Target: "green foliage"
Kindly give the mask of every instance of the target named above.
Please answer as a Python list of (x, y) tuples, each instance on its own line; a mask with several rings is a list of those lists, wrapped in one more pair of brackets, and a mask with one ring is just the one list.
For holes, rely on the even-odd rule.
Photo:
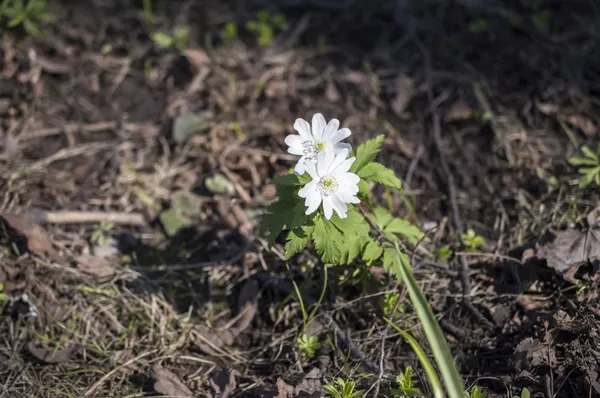
[[(399, 299), (400, 295), (397, 293), (389, 293), (389, 292), (385, 294), (383, 299), (381, 303), (381, 307), (384, 315), (388, 316), (392, 316), (393, 311)], [(404, 310), (404, 305), (400, 304), (394, 316), (400, 315)]]
[(229, 44), (237, 37), (238, 31), (237, 26), (236, 24), (232, 22), (227, 22), (223, 27), (221, 31), (221, 38), (225, 44)]
[(368, 140), (357, 148), (355, 157), (356, 159), (349, 171), (357, 174), (365, 166), (369, 163), (373, 161), (381, 149), (382, 143), (383, 145), (384, 135), (382, 134), (370, 140)]
[(287, 30), (287, 25), (285, 21), (285, 17), (281, 14), (270, 14), (267, 10), (262, 10), (257, 14), (258, 20), (246, 22), (246, 28), (257, 36), (258, 45), (265, 47), (271, 44), (274, 38), (274, 34), (276, 30)]
[(314, 357), (317, 351), (321, 347), (317, 336), (313, 336), (303, 333), (297, 340), (297, 346), (300, 350), (303, 358), (305, 359), (309, 359)]
[(362, 396), (363, 390), (355, 390), (356, 386), (356, 383), (352, 381), (341, 379), (343, 378), (337, 378), (333, 384), (328, 384), (323, 387), (326, 392), (335, 398), (357, 398)]
[(102, 246), (107, 242), (115, 226), (113, 222), (105, 220), (102, 220), (98, 226), (92, 231), (90, 238), (90, 242), (95, 245)]
[(538, 12), (531, 17), (533, 23), (538, 32), (542, 34), (546, 34), (549, 32), (551, 13), (549, 10), (543, 10)]
[(515, 396), (512, 398), (530, 398), (531, 396), (530, 391), (526, 388), (524, 387), (521, 392), (519, 396)]
[(476, 385), (472, 387), (470, 391), (466, 392), (465, 393), (465, 398), (486, 398), (487, 394), (478, 386)]
[(396, 381), (399, 385), (399, 388), (393, 390), (394, 398), (413, 398), (420, 394), (421, 390), (415, 386), (415, 382), (413, 373), (413, 368), (410, 366), (408, 366), (403, 373), (396, 377)]
[(473, 229), (468, 229), (468, 231), (460, 236), (468, 252), (476, 252), (479, 248), (485, 244), (485, 239), (481, 236), (476, 234)]
[(46, 0), (29, 0), (26, 2), (23, 0), (4, 0), (0, 6), (0, 20), (7, 19), (6, 26), (9, 28), (15, 28), (22, 26), (26, 33), (32, 36), (37, 36), (40, 32), (40, 25), (53, 22), (55, 21), (55, 16), (51, 12), (47, 10), (47, 4)]
[(449, 246), (443, 246), (438, 250), (438, 254), (437, 255), (439, 259), (445, 262), (449, 260), (452, 256), (453, 255), (453, 251), (451, 247)]
[(580, 166), (578, 172), (582, 175), (579, 182), (581, 188), (585, 188), (593, 183), (600, 186), (600, 145), (594, 153), (589, 147), (584, 145), (581, 149), (582, 155), (573, 157), (569, 159), (569, 163), (574, 166)]
[(477, 35), (487, 32), (488, 28), (488, 24), (486, 20), (481, 18), (480, 18), (473, 21), (469, 24), (469, 30), (472, 34)]
[(402, 183), (400, 179), (396, 177), (395, 173), (381, 164), (376, 162), (372, 162), (367, 164), (361, 168), (357, 175), (364, 180), (370, 182), (376, 182), (393, 188), (400, 189), (402, 188)]
[(175, 28), (175, 32), (171, 35), (165, 32), (159, 31), (152, 33), (151, 36), (152, 40), (162, 49), (169, 50), (182, 51), (186, 49), (188, 43), (189, 33), (189, 28), (184, 26), (180, 26)]

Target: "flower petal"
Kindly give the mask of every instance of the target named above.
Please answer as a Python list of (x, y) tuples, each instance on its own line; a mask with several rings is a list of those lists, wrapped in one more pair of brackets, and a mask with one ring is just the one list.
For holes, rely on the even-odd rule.
[(338, 144), (334, 144), (333, 148), (335, 153), (338, 153), (343, 150), (348, 150), (349, 153), (352, 149), (352, 146), (348, 143), (336, 143)]
[(327, 171), (327, 174), (333, 174), (339, 167), (345, 161), (348, 154), (348, 151), (344, 150), (336, 154)]
[(351, 135), (351, 133), (350, 129), (346, 128), (342, 128), (334, 132), (330, 137), (331, 142), (335, 144), (344, 139), (345, 139)]
[(334, 118), (329, 121), (326, 126), (323, 133), (322, 138), (324, 140), (330, 141), (334, 144), (338, 142), (340, 140), (334, 141), (332, 138), (334, 137), (338, 130), (340, 124), (339, 120)]
[(317, 210), (321, 203), (322, 199), (322, 197), (320, 193), (317, 189), (313, 189), (308, 192), (308, 193), (306, 197), (305, 204), (307, 207), (305, 214), (308, 215), (312, 213)]
[(347, 216), (347, 206), (339, 194), (335, 194), (331, 195), (332, 199), (333, 210), (338, 214), (340, 218), (346, 218)]
[(307, 158), (304, 156), (302, 156), (298, 161), (295, 167), (294, 168), (294, 172), (299, 175), (303, 175), (306, 170), (307, 163)]
[(322, 151), (318, 154), (317, 159), (317, 174), (321, 177), (326, 176), (331, 164), (335, 158), (333, 151), (328, 150)]
[(356, 204), (360, 203), (360, 199), (358, 199), (355, 195), (350, 193), (346, 191), (338, 191), (338, 193), (343, 201), (347, 203), (352, 203)]
[(317, 173), (316, 166), (315, 162), (311, 161), (307, 159), (305, 162), (306, 171), (307, 171), (312, 178), (314, 180), (318, 181), (319, 179), (319, 177)]
[(334, 170), (336, 174), (347, 173), (350, 168), (357, 158), (353, 157), (352, 158), (344, 159), (344, 161)]
[(301, 136), (297, 135), (293, 134), (295, 135), (289, 135), (286, 137), (284, 142), (289, 146), (288, 151), (288, 153), (296, 155), (304, 155), (304, 149), (303, 142), (304, 142)]
[(304, 141), (309, 140), (313, 140), (313, 137), (312, 137), (310, 124), (305, 120), (300, 118), (299, 118), (297, 119), (296, 119), (293, 126), (296, 131), (297, 131)]
[(323, 202), (323, 208), (325, 217), (328, 221), (331, 217), (333, 212), (333, 202), (332, 195), (327, 195), (329, 196), (325, 196), (322, 198)]
[(341, 173), (337, 175), (338, 180), (339, 179), (340, 183), (344, 185), (349, 186), (357, 185), (360, 181), (360, 176), (359, 178), (356, 174), (347, 172), (345, 173)]
[(298, 195), (302, 198), (306, 198), (309, 192), (314, 189), (316, 188), (316, 181), (314, 180), (308, 183), (303, 187), (299, 190)]
[(324, 116), (320, 113), (316, 113), (318, 114), (313, 115), (312, 122), (312, 134), (315, 138), (322, 139), (324, 130), (326, 125), (326, 122)]

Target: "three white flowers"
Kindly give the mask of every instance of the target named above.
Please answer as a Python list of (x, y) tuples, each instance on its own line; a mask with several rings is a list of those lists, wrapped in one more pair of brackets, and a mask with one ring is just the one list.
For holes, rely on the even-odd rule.
[(301, 156), (294, 169), (295, 173), (301, 175), (307, 171), (313, 180), (300, 189), (299, 196), (305, 199), (306, 214), (312, 214), (322, 203), (325, 217), (329, 220), (335, 210), (340, 218), (347, 218), (347, 203), (361, 203), (357, 197), (359, 178), (356, 174), (348, 172), (356, 157), (347, 158), (351, 148), (350, 144), (340, 142), (352, 134), (348, 128), (339, 129), (340, 121), (332, 118), (327, 124), (322, 114), (318, 113), (312, 117), (312, 125), (300, 118), (295, 120), (294, 129), (299, 133), (288, 135), (285, 139), (285, 143), (289, 146), (288, 153)]

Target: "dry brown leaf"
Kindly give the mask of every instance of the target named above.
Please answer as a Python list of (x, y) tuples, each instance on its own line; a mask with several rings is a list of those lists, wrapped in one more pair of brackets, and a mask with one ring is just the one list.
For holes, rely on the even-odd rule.
[(398, 117), (402, 117), (406, 108), (410, 102), (414, 94), (414, 84), (412, 79), (408, 75), (402, 74), (395, 78), (394, 84), (395, 92), (395, 96), (391, 104), (392, 109)]
[(466, 102), (462, 100), (457, 100), (451, 107), (444, 116), (444, 121), (456, 121), (469, 119), (473, 117), (473, 110)]
[(581, 266), (587, 263), (591, 263), (594, 273), (600, 261), (600, 230), (596, 229), (590, 229), (586, 232), (574, 229), (568, 229), (564, 231), (557, 232), (554, 238), (551, 242), (538, 243), (536, 246), (537, 252), (537, 257), (541, 259), (546, 259), (548, 266), (552, 268), (562, 275), (567, 280), (572, 281), (576, 279), (575, 276)]
[(159, 393), (174, 398), (193, 397), (193, 394), (189, 388), (183, 383), (179, 377), (172, 372), (166, 369), (159, 364), (155, 364), (152, 369), (153, 377), (155, 381), (154, 384), (154, 390)]
[(28, 350), (33, 356), (42, 361), (48, 363), (61, 363), (69, 361), (71, 358), (81, 350), (82, 346), (78, 345), (69, 348), (56, 350), (54, 349), (39, 347), (35, 346), (34, 342), (29, 342), (27, 345)]
[(40, 256), (46, 256), (51, 260), (61, 264), (65, 262), (53, 247), (51, 241), (44, 228), (37, 224), (33, 221), (24, 217), (25, 216), (14, 214), (2, 214), (0, 216), (8, 225), (12, 229), (18, 234), (25, 238), (27, 243), (27, 250)]
[(77, 268), (87, 273), (95, 275), (100, 277), (104, 277), (109, 276), (114, 274), (118, 263), (118, 259), (113, 257), (102, 257), (91, 255), (82, 255), (75, 258), (77, 264)]
[(597, 133), (598, 129), (596, 125), (593, 121), (586, 117), (581, 115), (573, 115), (567, 117), (568, 123), (582, 131), (586, 135), (590, 136)]
[(210, 61), (210, 59), (205, 51), (199, 48), (187, 48), (183, 53), (187, 59), (194, 74), (196, 74), (206, 66)]
[(328, 101), (333, 102), (338, 102), (341, 96), (334, 82), (332, 81), (328, 81), (326, 86), (325, 93), (325, 97)]
[(322, 375), (319, 368), (314, 368), (309, 372), (307, 373), (300, 383), (296, 386), (295, 391), (296, 397), (309, 398), (317, 398), (321, 396), (321, 379)]
[(294, 395), (294, 388), (283, 381), (283, 379), (279, 378), (278, 378), (276, 382), (277, 388), (278, 393), (277, 398), (292, 398)]

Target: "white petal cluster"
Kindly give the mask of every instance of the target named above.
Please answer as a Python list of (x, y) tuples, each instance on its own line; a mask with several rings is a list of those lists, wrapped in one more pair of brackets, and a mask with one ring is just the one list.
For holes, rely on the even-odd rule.
[(322, 114), (318, 113), (312, 117), (312, 125), (302, 119), (297, 119), (294, 124), (294, 129), (300, 134), (287, 136), (285, 142), (289, 147), (287, 152), (301, 156), (294, 169), (295, 173), (302, 174), (307, 171), (313, 180), (300, 189), (299, 196), (305, 199), (306, 215), (310, 214), (317, 210), (322, 203), (325, 217), (329, 220), (335, 211), (341, 219), (347, 217), (347, 203), (357, 204), (361, 201), (356, 197), (360, 178), (349, 170), (356, 158), (348, 158), (351, 147), (348, 143), (340, 143), (352, 133), (346, 128), (339, 129), (339, 120), (333, 118), (327, 124)]

